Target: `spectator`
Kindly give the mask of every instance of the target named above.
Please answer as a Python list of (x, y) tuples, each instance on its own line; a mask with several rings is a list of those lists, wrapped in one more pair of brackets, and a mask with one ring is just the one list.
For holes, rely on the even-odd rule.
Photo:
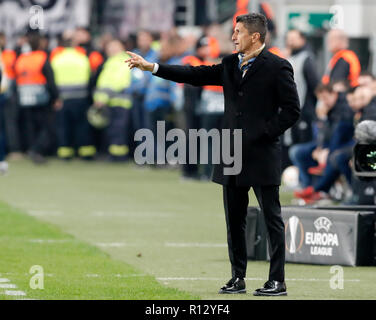
[[(157, 140), (157, 121), (165, 121), (166, 127), (166, 131), (169, 130), (172, 124), (169, 116), (170, 116), (174, 108), (176, 101), (176, 83), (156, 77), (152, 77), (149, 81), (145, 95), (145, 109), (147, 113), (148, 127), (152, 130), (155, 139), (154, 143), (155, 149), (154, 156), (155, 154), (154, 162), (156, 159), (157, 154), (165, 154), (165, 150), (158, 150), (158, 148), (162, 148), (163, 144), (162, 141)], [(175, 47), (181, 39), (176, 36), (171, 36), (167, 38), (162, 39), (158, 62), (170, 64), (175, 60)], [(153, 159), (148, 159), (148, 162), (153, 162)], [(165, 137), (158, 137), (163, 139)]]
[(18, 121), (19, 117), (19, 107), (16, 101), (15, 76), (14, 66), (18, 55), (16, 51), (6, 48), (7, 44), (6, 34), (0, 33), (0, 40), (1, 62), (3, 66), (3, 72), (2, 76), (3, 80), (1, 86), (1, 90), (3, 94), (3, 104), (4, 128), (5, 134), (7, 138), (7, 145), (8, 153), (7, 158), (13, 160), (23, 159), (21, 151), (21, 144)]
[[(1, 60), (0, 61), (0, 174), (2, 174), (6, 173), (8, 169), (8, 165), (6, 161), (5, 160), (5, 153), (6, 155), (5, 146), (5, 138), (4, 129), (3, 123), (4, 125), (3, 113), (4, 95), (1, 89), (2, 89), (2, 72), (3, 68)], [(2, 51), (0, 46), (0, 56)]]
[[(342, 174), (346, 177), (347, 182), (352, 186), (352, 174), (349, 162), (352, 156), (352, 152), (355, 141), (351, 139), (333, 152), (329, 154), (329, 156), (325, 170), (322, 177), (312, 186), (310, 186), (302, 191), (294, 193), (296, 197), (304, 199), (306, 203), (311, 203), (327, 197), (330, 188), (339, 176)], [(350, 106), (354, 113), (354, 123), (356, 124), (364, 120), (376, 120), (376, 100), (373, 96), (372, 90), (368, 87), (358, 87), (354, 92), (347, 95), (347, 99)]]
[(352, 137), (351, 127), (349, 124), (352, 114), (347, 103), (344, 93), (334, 92), (332, 84), (324, 85), (320, 84), (316, 90), (316, 94), (319, 98), (319, 104), (316, 110), (318, 121), (319, 134), (313, 141), (292, 146), (289, 151), (290, 158), (294, 165), (299, 168), (299, 181), (304, 189), (312, 185), (312, 175), (308, 172), (309, 168), (316, 166), (320, 163), (322, 171), (324, 169), (327, 157), (330, 151), (332, 152), (342, 145), (346, 143), (348, 139)]
[[(185, 118), (185, 126), (188, 134), (188, 129), (198, 129), (202, 128), (208, 131), (212, 129), (219, 129), (224, 109), (223, 91), (222, 87), (212, 86), (196, 87), (188, 84), (184, 84), (184, 103), (183, 110)], [(214, 64), (210, 60), (212, 56), (212, 37), (203, 36), (196, 42), (195, 55), (187, 56), (182, 60), (183, 64), (192, 66), (207, 65)], [(201, 179), (206, 180), (210, 179), (212, 168), (212, 154), (211, 141), (209, 138), (208, 151), (208, 164), (204, 164), (201, 173), (197, 164), (188, 164), (189, 154), (189, 148), (187, 148), (187, 164), (183, 165), (183, 178), (188, 179)]]
[(347, 36), (343, 30), (337, 29), (333, 29), (328, 32), (327, 38), (327, 45), (329, 50), (333, 55), (328, 65), (325, 73), (321, 81), (325, 84), (338, 80), (347, 79), (349, 82), (351, 87), (356, 87), (358, 84), (358, 79), (361, 69), (360, 63), (358, 58), (356, 54), (352, 51), (348, 49), (349, 41)]
[(290, 56), (288, 58), (294, 69), (294, 78), (296, 83), (300, 101), (301, 111), (301, 115), (299, 121), (291, 128), (292, 142), (293, 144), (298, 143), (307, 142), (312, 140), (312, 123), (315, 118), (315, 108), (317, 100), (314, 92), (319, 82), (319, 78), (316, 70), (317, 70), (313, 56), (313, 54), (308, 47), (304, 34), (298, 30), (295, 29), (288, 31), (286, 38), (286, 45), (290, 52)]
[(358, 81), (358, 85), (361, 86), (370, 86), (375, 79), (374, 75), (371, 72), (367, 71), (362, 71), (359, 76)]
[(96, 83), (96, 87), (94, 93), (94, 105), (99, 108), (108, 107), (110, 114), (110, 122), (106, 132), (108, 143), (108, 152), (110, 156), (109, 161), (125, 161), (129, 159), (129, 155), (130, 133), (129, 135), (131, 117), (130, 116), (130, 111), (132, 107), (132, 102), (129, 89), (131, 84), (131, 72), (124, 62), (127, 57), (124, 53), (125, 48), (123, 44), (120, 40), (114, 39), (107, 44), (106, 49), (106, 54), (108, 57), (104, 64), (99, 69), (99, 74)]
[(87, 111), (90, 105), (89, 90), (89, 84), (91, 72), (90, 63), (88, 57), (79, 49), (73, 48), (70, 40), (66, 39), (62, 50), (57, 54), (52, 57), (51, 62), (55, 77), (56, 83), (60, 92), (61, 103), (56, 104), (58, 132), (58, 149), (57, 153), (59, 158), (66, 160), (72, 159), (75, 154), (76, 147), (78, 155), (83, 159), (92, 159), (97, 152), (93, 144), (93, 140), (92, 131), (87, 119)]
[(27, 37), (31, 52), (23, 53), (18, 57), (15, 66), (15, 73), (17, 89), (17, 97), (20, 108), (20, 112), (22, 133), (26, 143), (25, 148), (33, 162), (38, 164), (45, 163), (46, 159), (44, 157), (51, 143), (51, 135), (48, 124), (48, 118), (51, 104), (58, 103), (58, 90), (56, 86), (52, 69), (45, 52), (40, 50), (40, 34), (34, 31), (29, 33)]
[[(134, 132), (146, 126), (146, 113), (144, 103), (147, 87), (149, 83), (152, 76), (151, 73), (146, 72), (144, 73), (136, 69), (132, 69), (132, 81), (131, 85), (130, 90), (132, 94), (133, 106), (131, 112), (133, 131)], [(146, 30), (142, 30), (137, 33), (136, 46), (135, 52), (143, 57), (148, 60), (152, 61), (156, 61), (158, 58), (158, 53), (152, 48), (153, 38), (152, 33)]]
[(91, 36), (89, 29), (82, 27), (78, 27), (73, 34), (72, 43), (73, 47), (77, 47), (81, 48), (83, 53), (86, 54), (89, 59), (91, 69), (93, 73), (97, 71), (98, 67), (103, 63), (104, 59), (101, 53), (97, 51), (93, 48)]

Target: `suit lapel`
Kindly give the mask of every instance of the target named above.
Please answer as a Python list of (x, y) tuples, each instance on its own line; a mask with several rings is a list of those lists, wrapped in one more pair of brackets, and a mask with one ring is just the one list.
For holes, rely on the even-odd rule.
[[(247, 71), (245, 75), (241, 80), (240, 84), (242, 84), (253, 74), (262, 66), (267, 58), (265, 54), (265, 53), (267, 49), (264, 48), (261, 53), (257, 56), (255, 60), (251, 66)], [(239, 72), (240, 74), (240, 71)]]
[(237, 59), (235, 64), (234, 67), (234, 80), (235, 80), (237, 85), (239, 85), (241, 83), (242, 79), (242, 75), (240, 69), (239, 71), (238, 63), (238, 59)]

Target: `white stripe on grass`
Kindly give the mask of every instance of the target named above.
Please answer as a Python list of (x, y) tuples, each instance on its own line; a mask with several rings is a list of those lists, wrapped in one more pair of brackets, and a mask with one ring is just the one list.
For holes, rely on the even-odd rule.
[(117, 242), (109, 242), (107, 243), (103, 242), (95, 243), (95, 245), (102, 247), (131, 247), (140, 246), (140, 245), (133, 243)]
[(6, 278), (0, 278), (0, 283), (5, 283), (10, 282), (10, 280)]
[(18, 290), (19, 291), (15, 290), (5, 290), (4, 294), (10, 296), (26, 296), (26, 293), (24, 291)]
[(74, 241), (76, 240), (70, 239), (30, 239), (29, 242), (36, 243), (45, 243), (50, 244), (61, 243), (65, 243)]
[(6, 283), (0, 283), (0, 288), (3, 289), (14, 289), (18, 287), (14, 284)]
[[(10, 280), (7, 278), (0, 278), (0, 289), (15, 289), (18, 287), (14, 284), (10, 283)], [(10, 296), (26, 296), (26, 294), (24, 291), (18, 290), (6, 290), (4, 291), (0, 291), (0, 294), (2, 294)]]
[(48, 210), (27, 210), (28, 213), (34, 216), (38, 216), (42, 217), (47, 216), (60, 216), (64, 215), (64, 213), (60, 211)]

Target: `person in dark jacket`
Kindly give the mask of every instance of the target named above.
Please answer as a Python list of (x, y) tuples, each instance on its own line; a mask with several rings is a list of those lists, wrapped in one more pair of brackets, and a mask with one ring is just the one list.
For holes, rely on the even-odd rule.
[(304, 189), (294, 193), (298, 197), (307, 188), (312, 185), (312, 173), (310, 169), (321, 169), (320, 175), (325, 168), (326, 162), (328, 155), (337, 149), (344, 146), (352, 140), (354, 127), (352, 121), (353, 114), (347, 102), (345, 93), (340, 93), (336, 92), (331, 84), (325, 85), (321, 84), (316, 88), (316, 93), (319, 98), (320, 103), (316, 111), (318, 119), (316, 124), (318, 131), (316, 138), (310, 142), (292, 146), (289, 151), (289, 154), (293, 164), (299, 168), (299, 180)]
[[(327, 194), (334, 183), (342, 173), (344, 175), (349, 185), (352, 186), (352, 172), (349, 163), (352, 156), (355, 141), (352, 136), (351, 139), (349, 139), (339, 147), (329, 154), (325, 169), (322, 176), (314, 185), (308, 187), (300, 192), (295, 194), (298, 198), (302, 198), (307, 204), (326, 198)], [(359, 87), (347, 95), (348, 103), (354, 113), (353, 115), (354, 125), (365, 120), (376, 120), (376, 100), (373, 96), (372, 91), (369, 87)], [(335, 139), (335, 131), (333, 136)]]
[(355, 87), (359, 85), (358, 80), (359, 75), (361, 71), (361, 66), (358, 58), (355, 52), (348, 49), (349, 45), (349, 41), (347, 36), (343, 30), (337, 29), (333, 29), (328, 32), (326, 44), (327, 43), (328, 49), (333, 55), (329, 62), (324, 75), (322, 78), (322, 83), (327, 84), (332, 81), (347, 79), (351, 87)]
[(291, 129), (291, 144), (307, 142), (312, 140), (312, 123), (315, 118), (315, 109), (317, 101), (315, 90), (319, 82), (319, 78), (315, 61), (312, 51), (309, 48), (304, 34), (300, 30), (292, 29), (294, 30), (289, 30), (286, 36), (286, 45), (290, 52), (288, 59), (294, 69), (294, 77), (297, 87), (301, 109), (301, 115), (299, 120)]
[(233, 154), (241, 159), (241, 169), (238, 173), (221, 159), (220, 163), (214, 166), (213, 181), (222, 185), (227, 228), (228, 249), (232, 268), (232, 277), (227, 284), (220, 289), (219, 293), (244, 293), (247, 262), (246, 240), (245, 233), (249, 191), (252, 186), (263, 212), (270, 238), (270, 263), (269, 278), (262, 288), (256, 290), (253, 295), (263, 295), (274, 296), (287, 294), (284, 276), (285, 244), (284, 228), (279, 199), (279, 186), (281, 182), (281, 148), (279, 136), (298, 121), (300, 112), (299, 101), (291, 63), (265, 50), (265, 39), (267, 24), (265, 16), (257, 13), (237, 16), (232, 40), (238, 53), (224, 57), (222, 63), (211, 66), (173, 66), (153, 64), (130, 52), (131, 59), (126, 60), (130, 67), (151, 71), (157, 76), (177, 82), (188, 83), (196, 86), (213, 85), (223, 86), (224, 91), (225, 107), (222, 127), (239, 137), (237, 129), (241, 130), (241, 144), (238, 139), (229, 145), (225, 143), (222, 149), (237, 150), (236, 146), (241, 146), (241, 152)]

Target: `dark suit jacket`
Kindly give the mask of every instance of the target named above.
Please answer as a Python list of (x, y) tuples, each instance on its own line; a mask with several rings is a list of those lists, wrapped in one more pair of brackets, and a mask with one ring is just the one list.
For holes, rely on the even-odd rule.
[[(245, 186), (280, 185), (281, 179), (281, 146), (279, 136), (299, 119), (300, 111), (299, 100), (293, 76), (293, 70), (291, 65), (288, 61), (273, 54), (264, 49), (257, 57), (243, 78), (238, 68), (238, 55), (234, 54), (224, 57), (221, 64), (210, 66), (200, 66), (196, 67), (188, 66), (159, 65), (159, 69), (155, 75), (163, 78), (182, 83), (188, 83), (196, 86), (211, 85), (222, 85), (224, 90), (225, 108), (223, 120), (223, 129), (242, 129), (242, 168), (241, 173), (235, 176), (236, 185)], [(213, 181), (220, 184), (226, 185), (230, 182), (229, 176), (224, 175), (223, 170), (225, 165), (222, 163), (214, 166)]]

